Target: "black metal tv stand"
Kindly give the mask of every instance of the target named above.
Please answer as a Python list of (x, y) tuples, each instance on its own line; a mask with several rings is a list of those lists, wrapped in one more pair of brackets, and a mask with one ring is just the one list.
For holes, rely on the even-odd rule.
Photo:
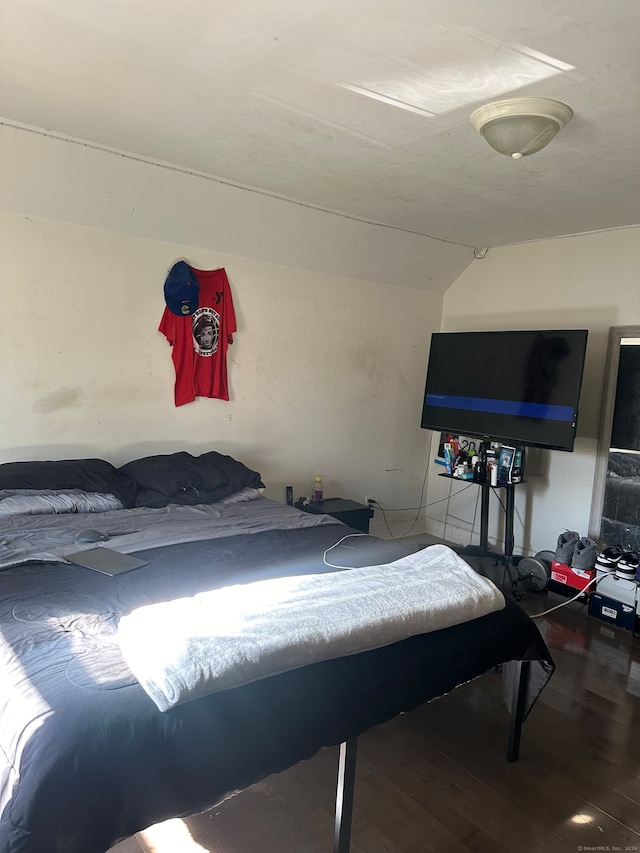
[[(473, 483), (481, 488), (480, 540), (479, 545), (459, 546), (454, 546), (453, 550), (462, 556), (472, 556), (482, 558), (489, 557), (504, 565), (510, 577), (512, 588), (512, 592), (517, 599), (521, 597), (518, 591), (518, 577), (512, 570), (514, 563), (514, 527), (515, 505), (515, 487), (521, 483), (506, 483), (493, 486), (487, 481), (483, 482), (459, 479), (460, 483)], [(505, 496), (505, 516), (504, 549), (502, 553), (491, 550), (488, 541), (489, 503), (491, 490), (504, 490)], [(454, 480), (458, 479), (447, 473), (440, 473), (439, 476)]]

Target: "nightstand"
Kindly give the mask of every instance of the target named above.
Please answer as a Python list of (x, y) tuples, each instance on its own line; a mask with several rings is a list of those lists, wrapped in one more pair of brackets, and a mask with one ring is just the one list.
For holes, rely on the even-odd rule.
[(347, 499), (337, 498), (328, 498), (321, 504), (303, 504), (299, 501), (294, 504), (300, 510), (314, 514), (326, 514), (346, 524), (350, 527), (361, 531), (365, 533), (369, 533), (369, 521), (375, 513), (372, 508)]

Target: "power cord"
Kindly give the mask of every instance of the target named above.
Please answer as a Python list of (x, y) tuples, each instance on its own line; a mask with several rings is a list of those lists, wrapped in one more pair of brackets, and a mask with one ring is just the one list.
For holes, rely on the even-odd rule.
[(332, 550), (337, 547), (348, 538), (366, 536), (370, 534), (362, 533), (358, 534), (347, 534), (340, 539), (335, 543), (325, 550), (323, 554), (323, 560), (324, 564), (332, 568), (343, 569), (347, 569), (354, 568), (351, 566), (342, 566), (338, 565), (328, 562), (327, 558), (327, 554)]
[(581, 597), (588, 588), (600, 578), (596, 575), (593, 579), (588, 582), (583, 589), (579, 591), (576, 595), (569, 599), (556, 605), (555, 606), (535, 615), (531, 615), (530, 618), (534, 619), (543, 617), (556, 610), (566, 606)]
[[(401, 538), (409, 534), (417, 522), (419, 515), (415, 519), (407, 531), (399, 535), (394, 535), (389, 526), (387, 519), (387, 513), (417, 511), (417, 514), (422, 510), (440, 503), (448, 502), (452, 496), (448, 494), (446, 497), (424, 504), (420, 503), (420, 505), (416, 507), (395, 508), (383, 507), (376, 499), (369, 499), (368, 504), (370, 508), (379, 510), (382, 512), (385, 525), (392, 539), (396, 539)], [(459, 490), (455, 496), (462, 493), (471, 487), (471, 483), (464, 488)]]
[[(416, 507), (394, 508), (387, 507), (386, 509), (381, 506), (377, 500), (373, 499), (369, 499), (368, 504), (373, 508), (379, 509), (383, 512), (397, 512), (418, 510), (418, 511), (449, 500), (449, 496), (436, 500), (426, 504), (422, 504)], [(465, 488), (460, 490), (455, 494), (460, 494), (470, 488), (472, 484), (468, 484)]]

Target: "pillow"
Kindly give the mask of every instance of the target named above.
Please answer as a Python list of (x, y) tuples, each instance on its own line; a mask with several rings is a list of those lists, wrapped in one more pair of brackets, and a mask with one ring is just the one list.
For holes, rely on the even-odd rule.
[(192, 505), (205, 502), (199, 498), (204, 489), (204, 483), (195, 465), (195, 457), (184, 451), (171, 454), (156, 455), (134, 460), (120, 467), (119, 471), (135, 481), (138, 489), (135, 504), (139, 507), (152, 507), (157, 508), (165, 506), (169, 503), (178, 503), (184, 505)]
[(255, 500), (261, 496), (264, 491), (264, 488), (255, 489), (247, 487), (227, 497), (221, 499), (216, 503), (220, 506), (228, 506), (236, 504)]
[(231, 457), (212, 452), (196, 457), (184, 451), (171, 454), (157, 455), (134, 460), (118, 469), (122, 474), (136, 482), (138, 489), (135, 506), (162, 507), (170, 503), (183, 505), (210, 504), (232, 495), (244, 488), (265, 488), (259, 474)]
[(137, 490), (136, 482), (120, 472), (112, 465), (104, 460), (91, 458), (70, 460), (51, 461), (15, 462), (0, 464), (0, 490), (78, 490), (91, 493), (112, 494), (126, 507), (134, 506)]
[(259, 473), (250, 469), (240, 462), (228, 455), (223, 455), (214, 451), (210, 451), (198, 457), (200, 463), (212, 468), (217, 468), (222, 474), (228, 478), (232, 491), (228, 494), (232, 494), (243, 488), (266, 488)]
[(102, 512), (124, 508), (122, 502), (114, 495), (106, 493), (93, 493), (71, 490), (61, 491), (39, 490), (12, 491), (2, 490), (0, 494), (0, 517), (43, 514), (79, 513)]

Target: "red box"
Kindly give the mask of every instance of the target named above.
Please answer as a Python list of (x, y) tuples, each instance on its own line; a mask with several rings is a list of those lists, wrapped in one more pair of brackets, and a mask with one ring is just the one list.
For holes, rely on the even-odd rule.
[(595, 569), (591, 570), (585, 570), (575, 569), (566, 564), (553, 560), (551, 566), (551, 579), (558, 582), (578, 590), (582, 590), (586, 588), (591, 581), (595, 578), (596, 573)]

